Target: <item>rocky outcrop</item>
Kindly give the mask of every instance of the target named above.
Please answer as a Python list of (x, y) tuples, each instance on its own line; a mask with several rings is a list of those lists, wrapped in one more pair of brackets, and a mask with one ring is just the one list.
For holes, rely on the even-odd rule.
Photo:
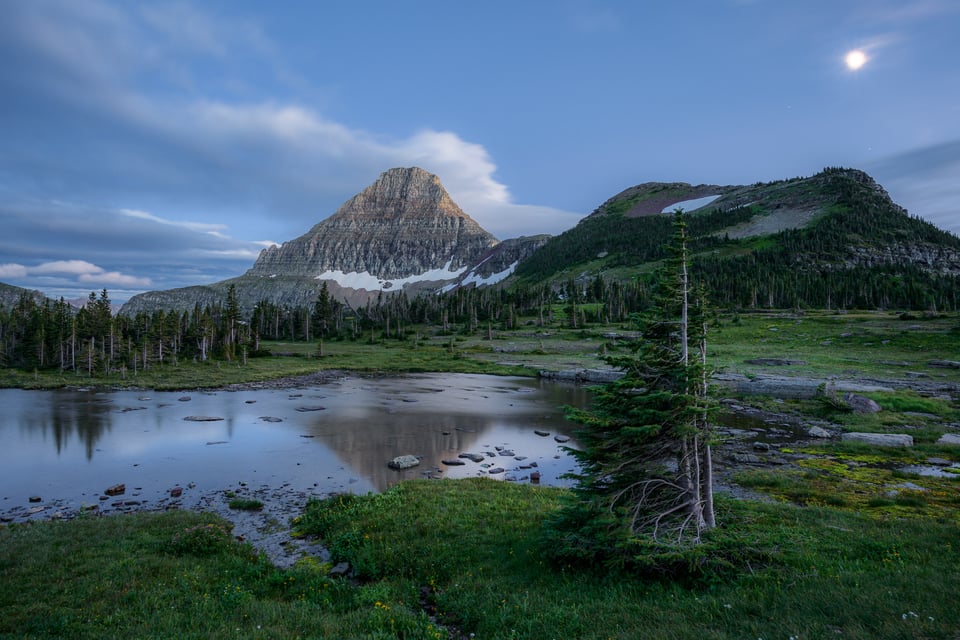
[(37, 305), (42, 305), (47, 299), (42, 292), (35, 290), (31, 290), (2, 283), (0, 283), (0, 308), (10, 308), (14, 307), (23, 295), (28, 295)]
[(860, 442), (877, 446), (902, 447), (912, 447), (914, 443), (912, 435), (904, 434), (870, 433), (862, 432), (851, 432), (842, 434), (841, 440), (845, 442), (849, 441)]
[(534, 236), (527, 236), (506, 240), (496, 245), (482, 257), (478, 263), (464, 272), (454, 281), (444, 286), (441, 290), (448, 291), (458, 287), (482, 286), (495, 284), (510, 276), (519, 264), (548, 242), (551, 236), (545, 234)]

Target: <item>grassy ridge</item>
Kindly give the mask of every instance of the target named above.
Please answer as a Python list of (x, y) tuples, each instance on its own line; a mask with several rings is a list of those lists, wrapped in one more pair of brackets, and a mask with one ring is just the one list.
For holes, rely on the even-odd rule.
[(684, 588), (672, 583), (547, 564), (537, 543), (544, 518), (561, 503), (564, 491), (475, 479), (459, 481), (413, 481), (383, 494), (311, 503), (298, 523), (304, 532), (322, 532), (338, 559), (349, 560), (360, 574), (359, 585), (326, 577), (325, 567), (308, 562), (288, 571), (273, 568), (227, 536), (222, 522), (209, 515), (171, 512), (19, 525), (0, 530), (0, 637), (15, 638), (285, 638), (308, 637), (365, 638), (443, 638), (449, 636), (424, 614), (423, 600), (458, 632), (484, 638), (889, 638), (951, 638), (960, 626), (960, 614), (951, 595), (960, 575), (957, 525), (935, 517), (873, 518), (842, 510), (725, 500), (719, 503), (720, 528), (710, 537), (703, 551), (742, 559), (741, 572)]

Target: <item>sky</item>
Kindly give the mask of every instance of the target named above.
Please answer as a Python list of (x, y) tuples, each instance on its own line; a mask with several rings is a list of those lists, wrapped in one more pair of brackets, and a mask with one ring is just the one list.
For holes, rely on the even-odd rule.
[(960, 234), (960, 3), (955, 0), (622, 0), (489, 0), (469, 3), (444, 0), (262, 1), (0, 0), (0, 281), (72, 299), (105, 289), (116, 303), (139, 292), (214, 282), (245, 273), (265, 246), (299, 237), (392, 166), (419, 166), (438, 175), (457, 204), (499, 239), (567, 230), (608, 198), (637, 183), (659, 181), (728, 185), (812, 175), (828, 165), (860, 168), (873, 175), (908, 212)]

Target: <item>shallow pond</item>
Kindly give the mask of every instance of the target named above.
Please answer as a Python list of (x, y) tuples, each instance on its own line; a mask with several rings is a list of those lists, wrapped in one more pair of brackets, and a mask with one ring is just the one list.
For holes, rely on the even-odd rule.
[[(590, 393), (581, 387), (524, 378), (458, 374), (426, 374), (381, 378), (347, 377), (322, 385), (289, 389), (199, 392), (90, 391), (76, 390), (38, 391), (0, 390), (0, 512), (6, 519), (48, 516), (57, 509), (65, 512), (96, 504), (102, 512), (126, 508), (196, 507), (202, 496), (242, 487), (270, 487), (319, 496), (345, 491), (360, 493), (382, 490), (401, 480), (429, 475), (452, 478), (482, 475), (528, 483), (531, 472), (539, 472), (541, 485), (564, 485), (563, 474), (573, 470), (573, 462), (554, 437), (570, 437), (577, 426), (563, 419), (563, 405), (585, 406)], [(406, 453), (421, 457), (421, 465), (405, 471), (393, 471), (386, 462)], [(106, 488), (123, 483), (126, 491), (120, 496), (105, 497)], [(460, 453), (483, 454), (480, 463), (458, 458)], [(182, 497), (170, 498), (173, 487), (183, 487)], [(444, 460), (462, 459), (463, 466), (445, 465)]]

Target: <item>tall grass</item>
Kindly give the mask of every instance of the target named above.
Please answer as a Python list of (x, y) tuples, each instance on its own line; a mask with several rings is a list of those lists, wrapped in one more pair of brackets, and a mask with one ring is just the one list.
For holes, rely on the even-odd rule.
[[(0, 638), (443, 638), (475, 635), (480, 638), (854, 638), (953, 638), (960, 627), (960, 613), (952, 596), (960, 573), (957, 525), (935, 518), (872, 518), (834, 509), (720, 500), (720, 527), (712, 533), (701, 551), (740, 559), (736, 571), (691, 586), (591, 568), (554, 566), (545, 561), (539, 539), (545, 517), (559, 506), (565, 491), (475, 479), (458, 481), (413, 481), (379, 495), (339, 498), (310, 504), (298, 522), (303, 533), (322, 533), (337, 558), (349, 561), (358, 575), (355, 582), (327, 577), (325, 564), (304, 561), (291, 570), (276, 569), (227, 534), (229, 526), (214, 516), (182, 512), (83, 518), (75, 521), (8, 526), (0, 532)], [(438, 614), (445, 630), (431, 620), (424, 607)]]

